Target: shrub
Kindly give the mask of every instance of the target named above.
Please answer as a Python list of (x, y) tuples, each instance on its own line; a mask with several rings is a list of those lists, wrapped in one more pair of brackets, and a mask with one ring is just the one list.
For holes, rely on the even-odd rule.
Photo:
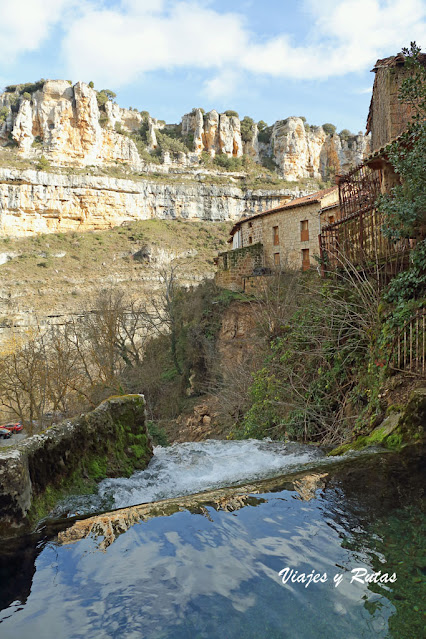
[(258, 132), (259, 133), (258, 138), (259, 142), (266, 144), (269, 144), (270, 141), (272, 136), (272, 127), (268, 127)]
[(25, 100), (31, 100), (31, 94), (29, 92), (25, 92), (22, 94), (22, 98)]
[(37, 167), (38, 170), (41, 170), (46, 171), (50, 169), (50, 163), (48, 159), (43, 155), (42, 155), (38, 162)]
[(322, 125), (322, 127), (324, 131), (327, 135), (334, 135), (335, 131), (336, 132), (336, 126), (330, 123), (326, 123)]
[(151, 437), (155, 446), (160, 446), (165, 447), (169, 445), (168, 439), (166, 434), (163, 428), (152, 421), (147, 421), (147, 427), (149, 434)]
[(92, 81), (91, 80), (88, 84), (89, 87), (93, 89), (94, 89), (94, 82)]
[(253, 135), (254, 127), (254, 120), (248, 116), (245, 116), (241, 122), (241, 135), (242, 139), (244, 142), (248, 142), (252, 139)]
[(221, 167), (228, 171), (238, 171), (242, 169), (243, 165), (242, 158), (230, 157), (224, 154), (219, 154), (215, 156), (213, 161), (214, 165)]
[(23, 93), (27, 93), (31, 94), (37, 91), (42, 89), (45, 83), (45, 79), (40, 79), (39, 81), (31, 83), (25, 83), (14, 85), (10, 85), (5, 88), (5, 92), (10, 93), (19, 93), (21, 96)]
[(339, 133), (339, 137), (346, 140), (353, 135), (348, 129), (344, 129)]
[(102, 89), (101, 91), (97, 92), (97, 97), (98, 107), (102, 108), (106, 103), (108, 101), (112, 101), (116, 96), (116, 94), (112, 91), (108, 89)]
[(213, 165), (213, 159), (211, 155), (206, 151), (202, 151), (200, 158), (200, 163), (204, 165), (210, 169)]
[(227, 116), (230, 117), (235, 117), (239, 118), (239, 113), (233, 110), (227, 110), (223, 113)]
[(426, 240), (422, 240), (410, 254), (410, 265), (408, 269), (401, 272), (391, 280), (383, 296), (388, 303), (392, 303), (398, 306), (410, 300), (418, 299), (424, 296), (426, 289)]
[(0, 108), (0, 122), (4, 122), (5, 121), (7, 117), (9, 112), (9, 108), (5, 106)]
[(166, 131), (156, 131), (156, 135), (158, 144), (158, 148), (164, 151), (181, 152), (186, 153), (191, 150), (186, 144), (183, 140), (182, 135), (179, 139), (178, 134), (175, 130), (168, 131), (170, 130)]
[(259, 132), (260, 131), (262, 131), (268, 127), (267, 123), (262, 120), (260, 120), (257, 124)]
[(269, 156), (263, 156), (261, 161), (263, 167), (271, 171), (276, 172), (278, 168), (277, 164), (273, 158)]

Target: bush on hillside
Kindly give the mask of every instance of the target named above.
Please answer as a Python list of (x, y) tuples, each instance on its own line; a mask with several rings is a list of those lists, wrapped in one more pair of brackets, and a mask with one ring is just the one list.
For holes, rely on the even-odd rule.
[(322, 125), (322, 127), (325, 133), (332, 136), (336, 131), (336, 126), (330, 123), (326, 123)]

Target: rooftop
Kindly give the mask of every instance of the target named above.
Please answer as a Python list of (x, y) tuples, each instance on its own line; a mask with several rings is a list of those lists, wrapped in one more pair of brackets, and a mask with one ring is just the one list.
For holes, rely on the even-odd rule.
[(231, 230), (231, 235), (233, 235), (242, 223), (281, 211), (307, 205), (314, 203), (320, 203), (325, 196), (337, 190), (337, 186), (334, 186), (315, 192), (309, 195), (294, 199), (277, 207), (272, 208), (253, 215), (242, 218), (236, 222)]

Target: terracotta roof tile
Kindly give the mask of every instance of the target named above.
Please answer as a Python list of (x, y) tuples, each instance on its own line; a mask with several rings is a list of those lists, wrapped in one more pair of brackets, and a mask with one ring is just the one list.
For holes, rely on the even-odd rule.
[(299, 198), (296, 198), (282, 205), (261, 212), (248, 217), (243, 217), (235, 223), (230, 233), (233, 235), (239, 226), (244, 222), (281, 211), (314, 203), (319, 202), (327, 195), (339, 189), (336, 185)]

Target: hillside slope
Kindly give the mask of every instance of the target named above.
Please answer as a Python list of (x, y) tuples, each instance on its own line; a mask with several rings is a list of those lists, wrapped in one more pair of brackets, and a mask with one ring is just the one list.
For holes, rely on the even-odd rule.
[(103, 288), (119, 288), (124, 290), (129, 298), (149, 299), (159, 286), (159, 274), (162, 269), (169, 269), (171, 264), (180, 264), (178, 271), (179, 281), (186, 286), (195, 284), (204, 278), (212, 277), (214, 273), (213, 257), (220, 251), (225, 249), (229, 231), (229, 224), (198, 221), (182, 221), (148, 220), (136, 222), (105, 231), (78, 233), (62, 233), (15, 239), (7, 238), (0, 240), (0, 336), (9, 333), (13, 326), (24, 328), (39, 322), (63, 323), (70, 314), (90, 309), (91, 304)]

